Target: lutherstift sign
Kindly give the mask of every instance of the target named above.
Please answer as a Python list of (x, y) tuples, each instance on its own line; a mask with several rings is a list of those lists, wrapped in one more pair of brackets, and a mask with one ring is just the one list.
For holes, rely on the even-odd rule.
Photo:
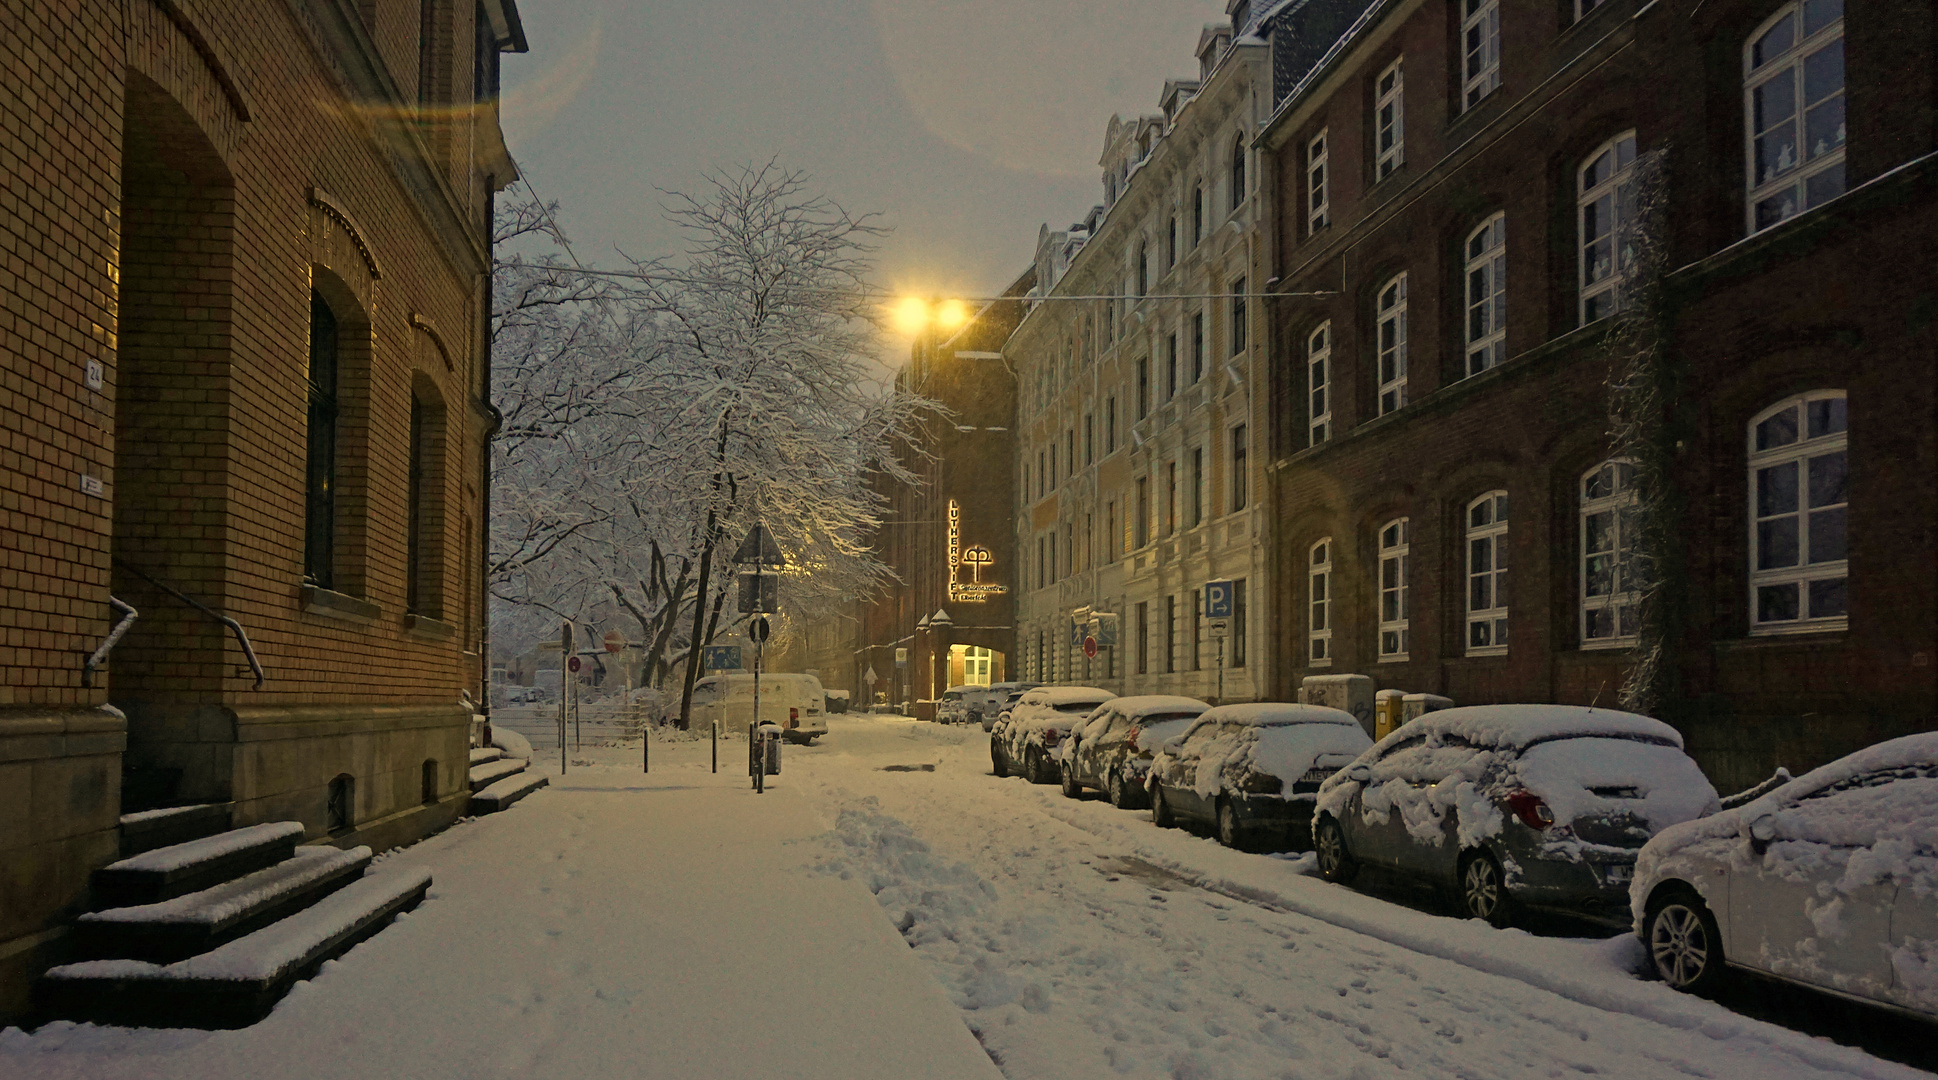
[[(961, 510), (958, 502), (952, 499), (947, 503), (948, 595), (951, 602), (982, 603), (994, 596), (1008, 592), (1005, 585), (983, 581), (982, 574), (993, 566), (994, 558), (990, 551), (981, 545), (964, 546), (961, 541)], [(966, 583), (959, 581), (962, 567), (968, 567), (972, 580)]]

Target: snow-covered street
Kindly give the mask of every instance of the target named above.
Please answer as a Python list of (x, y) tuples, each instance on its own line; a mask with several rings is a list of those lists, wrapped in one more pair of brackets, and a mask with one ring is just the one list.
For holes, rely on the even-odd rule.
[(652, 773), (641, 776), (638, 742), (577, 749), (563, 779), (541, 743), (537, 762), (555, 783), (503, 814), (466, 822), (387, 859), (431, 869), (436, 881), (425, 905), (301, 986), (264, 1023), (238, 1032), (135, 1031), (61, 1024), (0, 1036), (0, 1077), (237, 1077), (298, 1068), (307, 1076), (992, 1077), (991, 1062), (1012, 1080), (1108, 1075), (1189, 1078), (1529, 1077), (1912, 1078), (1930, 1075), (1635, 979), (1639, 948), (1628, 935), (1601, 940), (1529, 936), (1400, 906), (1311, 877), (1310, 858), (1240, 854), (1092, 798), (1073, 803), (1053, 788), (991, 777), (984, 733), (884, 716), (835, 716), (820, 746), (791, 748), (765, 796), (747, 790), (743, 741), (721, 741), (719, 774), (709, 773), (707, 741), (655, 742)]

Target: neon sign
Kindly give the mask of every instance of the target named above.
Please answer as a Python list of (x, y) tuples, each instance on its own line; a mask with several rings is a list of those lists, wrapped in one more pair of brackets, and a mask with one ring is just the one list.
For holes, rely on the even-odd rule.
[[(947, 541), (948, 551), (948, 594), (950, 602), (982, 603), (994, 596), (1008, 592), (1005, 585), (980, 580), (982, 572), (994, 564), (993, 554), (986, 548), (980, 545), (963, 546), (961, 542), (961, 510), (958, 502), (952, 499), (948, 503)], [(972, 577), (971, 583), (959, 582), (959, 573), (962, 566), (969, 567)]]

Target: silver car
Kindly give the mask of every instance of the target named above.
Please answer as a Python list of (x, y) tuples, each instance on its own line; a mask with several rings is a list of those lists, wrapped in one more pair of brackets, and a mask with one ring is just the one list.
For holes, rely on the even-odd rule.
[(1665, 983), (1698, 994), (1716, 988), (1730, 967), (1742, 968), (1926, 1018), (1938, 1017), (1938, 731), (1884, 742), (1817, 769), (1741, 806), (1664, 830), (1641, 849), (1629, 898), (1636, 930)]

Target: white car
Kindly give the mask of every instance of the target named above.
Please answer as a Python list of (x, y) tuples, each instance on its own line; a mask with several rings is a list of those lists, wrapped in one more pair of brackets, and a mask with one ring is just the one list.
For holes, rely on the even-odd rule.
[(1118, 695), (1093, 687), (1049, 686), (1030, 689), (998, 720), (991, 734), (992, 769), (996, 776), (1023, 775), (1035, 784), (1057, 783), (1061, 771), (1053, 757), (1057, 744), (1098, 707)]
[(1630, 898), (1636, 928), (1660, 976), (1673, 987), (1699, 993), (1715, 988), (1728, 966), (1743, 968), (1925, 1017), (1938, 1017), (1938, 731), (1886, 741), (1819, 768), (1743, 805), (1663, 830), (1640, 851)]

